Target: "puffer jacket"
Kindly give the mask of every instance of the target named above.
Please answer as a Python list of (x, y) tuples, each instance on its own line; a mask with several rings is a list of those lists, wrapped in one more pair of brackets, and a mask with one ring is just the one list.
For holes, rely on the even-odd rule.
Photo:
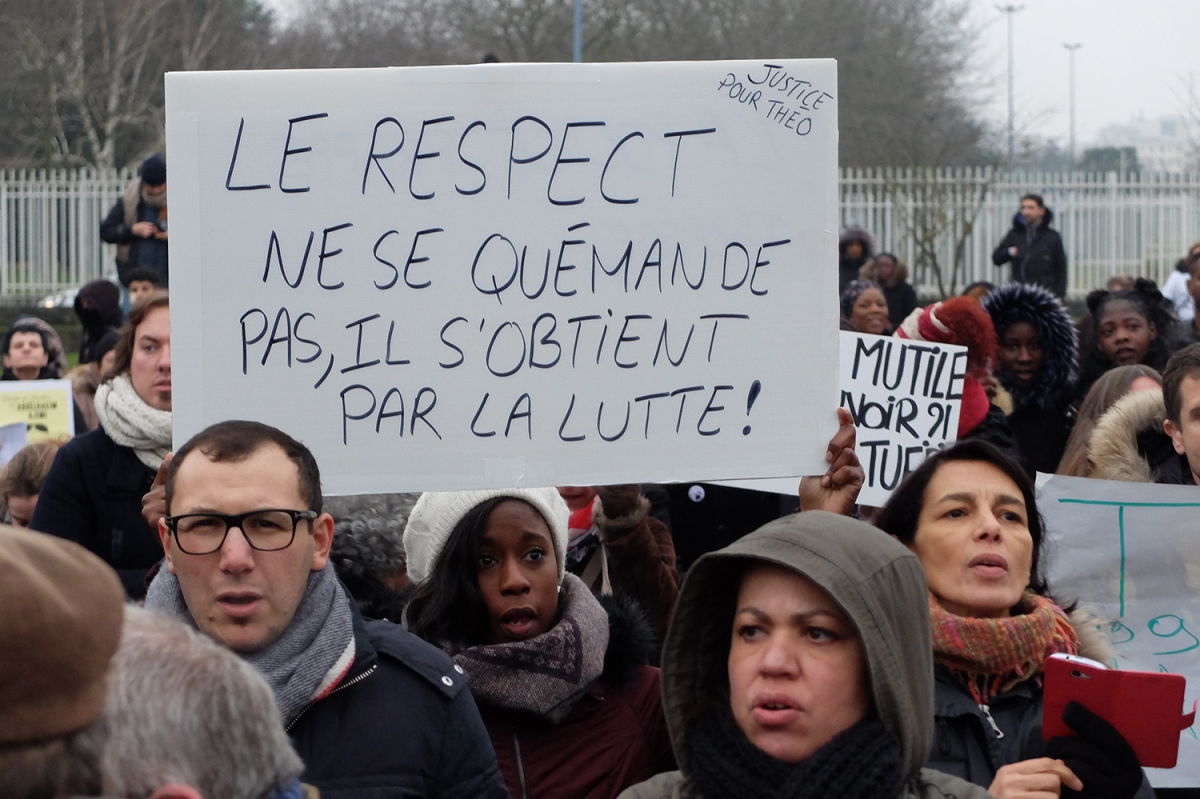
[[(885, 728), (898, 739), (907, 779), (899, 796), (905, 799), (982, 799), (988, 795), (982, 788), (925, 768), (933, 735), (933, 667), (926, 585), (923, 572), (914, 555), (890, 537), (862, 522), (818, 510), (781, 518), (723, 549), (700, 558), (687, 575), (665, 645), (663, 661), (663, 696), (667, 721), (680, 770), (659, 775), (624, 792), (619, 799), (726, 799), (700, 796), (688, 781), (689, 766), (685, 741), (697, 708), (729, 688), (713, 682), (724, 678), (730, 632), (728, 621), (738, 586), (726, 578), (732, 567), (755, 561), (777, 565), (800, 573), (824, 589), (840, 604), (861, 635), (876, 711)], [(726, 649), (711, 643), (724, 640)]]
[(1022, 464), (1031, 477), (1037, 472), (1054, 473), (1063, 455), (1073, 424), (1069, 411), (1070, 390), (1073, 381), (1077, 336), (1069, 315), (1049, 291), (1039, 286), (1024, 284), (1008, 284), (990, 294), (980, 303), (992, 319), (998, 338), (1002, 341), (1007, 330), (1017, 322), (1027, 322), (1036, 329), (1043, 353), (1042, 365), (1029, 385), (1023, 385), (998, 361), (994, 374), (1012, 400), (1011, 407), (1005, 409), (1008, 424), (1016, 441)]
[[(1012, 282), (1036, 284), (1044, 287), (1060, 298), (1065, 297), (1067, 286), (1067, 260), (1060, 235), (1049, 227), (1053, 221), (1053, 212), (1047, 207), (1040, 224), (1032, 230), (1028, 228), (1019, 212), (1013, 217), (1012, 227), (993, 253), (993, 263), (998, 266), (1012, 262)], [(1008, 251), (1012, 246), (1018, 250), (1015, 256)]]
[(1163, 429), (1166, 412), (1161, 389), (1133, 392), (1117, 401), (1098, 421), (1089, 444), (1089, 459), (1092, 464), (1091, 478), (1122, 481), (1189, 485), (1196, 484), (1186, 457), (1177, 453), (1170, 438)]

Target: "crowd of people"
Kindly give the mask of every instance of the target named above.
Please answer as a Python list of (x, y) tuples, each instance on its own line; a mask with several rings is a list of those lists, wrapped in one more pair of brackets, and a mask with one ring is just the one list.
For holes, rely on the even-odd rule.
[[(924, 461), (879, 509), (856, 503), (863, 483), (850, 416), (840, 409), (825, 474), (804, 478), (790, 502), (709, 484), (580, 486), (325, 497), (314, 454), (287, 433), (256, 421), (212, 424), (171, 453), (170, 297), (154, 284), (124, 315), (115, 285), (85, 287), (76, 306), (86, 331), (76, 386), (91, 401), (73, 439), (32, 444), (0, 472), (0, 494), (14, 527), (0, 526), (0, 798), (149, 797), (156, 799), (300, 799), (304, 797), (438, 797), (442, 799), (692, 799), (825, 797), (1142, 799), (1156, 795), (1128, 742), (1102, 718), (1076, 702), (1062, 716), (1073, 735), (1042, 740), (1043, 678), (1048, 657), (1061, 653), (1112, 661), (1106, 626), (1046, 582), (1044, 529), (1032, 480), (1037, 471), (1125, 480), (1200, 484), (1200, 346), (1194, 325), (1147, 280), (1133, 280), (1088, 295), (1088, 318), (1073, 323), (1053, 279), (1065, 256), (1040, 198), (1029, 198), (995, 257), (1007, 256), (1017, 281), (921, 307), (898, 257), (877, 252), (863, 230), (842, 237), (843, 325), (854, 330), (969, 347), (957, 443)], [(36, 322), (17, 320), (5, 342), (5, 375), (60, 376), (61, 340)], [(162, 177), (161, 192), (133, 187), (106, 221), (133, 229), (165, 206), (165, 173), (148, 161), (141, 182)], [(1185, 259), (1188, 296), (1200, 299), (1200, 244)], [(141, 263), (134, 246), (119, 257)]]

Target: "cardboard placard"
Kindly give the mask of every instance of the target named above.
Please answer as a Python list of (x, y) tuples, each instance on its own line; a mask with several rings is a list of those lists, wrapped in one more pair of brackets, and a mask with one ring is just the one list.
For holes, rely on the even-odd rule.
[(918, 467), (928, 455), (956, 442), (967, 356), (967, 347), (841, 331), (840, 406), (850, 410), (856, 429), (856, 450), (865, 473), (864, 486), (858, 500), (861, 505), (882, 506), (906, 474)]
[(502, 65), (285, 72), (171, 73), (166, 81), (172, 219), (171, 242), (175, 446), (209, 424), (229, 418), (255, 419), (283, 428), (313, 449), (329, 493), (785, 476), (817, 469), (835, 424), (836, 376), (837, 89), (835, 63), (827, 61)]
[[(1047, 547), (1049, 584), (1055, 596), (1065, 601), (1075, 600), (1102, 619), (1103, 631), (1111, 637), (1117, 657), (1109, 666), (1125, 669), (1183, 674), (1188, 681), (1184, 704), (1188, 709), (1200, 695), (1200, 537), (1196, 530), (1200, 510), (1200, 488), (1108, 481), (1039, 474), (1039, 507), (1052, 545)], [(1200, 787), (1200, 731), (1193, 726), (1182, 731), (1176, 768), (1168, 770), (1146, 769), (1153, 787)]]
[(52, 438), (69, 437), (75, 436), (73, 395), (72, 382), (67, 380), (0, 381), (0, 426), (21, 422), (27, 425), (26, 443), (34, 443)]

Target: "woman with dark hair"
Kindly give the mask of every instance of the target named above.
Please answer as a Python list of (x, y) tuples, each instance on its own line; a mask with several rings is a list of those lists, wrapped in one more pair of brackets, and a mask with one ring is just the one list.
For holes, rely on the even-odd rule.
[(997, 361), (994, 375), (1004, 392), (994, 402), (1006, 411), (1008, 424), (1016, 440), (1023, 465), (1031, 477), (1037, 472), (1053, 473), (1061, 459), (1071, 428), (1068, 412), (1069, 392), (1072, 383), (1076, 346), (1076, 333), (1069, 316), (1051, 292), (1039, 286), (1027, 284), (1009, 284), (983, 298), (982, 306), (992, 318), (998, 340)]
[(874, 255), (874, 241), (868, 232), (859, 226), (852, 225), (843, 229), (839, 239), (839, 292), (851, 282), (858, 278), (860, 269)]
[(881, 286), (889, 311), (888, 317), (892, 328), (898, 327), (903, 321), (919, 304), (917, 295), (912, 285), (908, 281), (909, 272), (906, 263), (890, 252), (881, 252), (861, 268), (859, 274), (861, 279), (874, 281)]
[(1065, 609), (1051, 596), (1044, 574), (1044, 527), (1036, 506), (1034, 486), (1019, 464), (985, 441), (965, 441), (930, 457), (902, 482), (876, 520), (879, 527), (908, 547), (922, 563), (928, 585), (935, 669), (935, 741), (928, 767), (967, 779), (999, 799), (1073, 791), (1084, 797), (1134, 797), (1143, 785), (1143, 775), (1131, 749), (1110, 726), (1091, 713), (1071, 711), (1065, 717), (1081, 737), (1042, 741), (1042, 681), (1046, 659), (1054, 653), (1078, 654), (1107, 663), (1113, 656), (1095, 621), (1070, 606)]
[(169, 300), (165, 293), (154, 294), (135, 305), (119, 335), (114, 364), (95, 395), (95, 409), (101, 426), (72, 440), (61, 448), (45, 480), (30, 527), (72, 540), (96, 553), (117, 571), (131, 599), (145, 596), (144, 578), (149, 568), (164, 557), (158, 534), (142, 516), (142, 500), (172, 444), (172, 407)]
[(856, 279), (848, 284), (842, 291), (840, 297), (841, 329), (876, 335), (885, 335), (893, 329), (889, 319), (889, 308), (881, 286), (872, 280)]
[(1164, 299), (1153, 282), (1139, 277), (1132, 289), (1119, 291), (1097, 290), (1088, 295), (1087, 304), (1094, 323), (1095, 345), (1079, 354), (1079, 376), (1072, 394), (1072, 405), (1077, 409), (1097, 379), (1114, 366), (1144, 364), (1161, 372), (1171, 353), (1171, 343), (1174, 339), (1176, 323), (1164, 308)]
[(673, 765), (659, 691), (659, 670), (646, 664), (654, 646), (653, 632), (635, 604), (612, 596), (598, 600), (579, 578), (566, 571), (568, 508), (555, 488), (424, 493), (413, 508), (403, 537), (409, 577), (417, 583), (404, 614), (408, 630), (448, 652), (471, 678), (471, 688), (490, 736), (508, 788), (513, 797), (571, 797), (575, 799), (612, 799), (627, 787)]
[(688, 573), (663, 651), (663, 697), (679, 770), (662, 774), (623, 793), (622, 799), (983, 799), (984, 789), (925, 768), (934, 734), (932, 663), (925, 584), (920, 564), (904, 547), (864, 522), (818, 510), (779, 518), (722, 550), (702, 556)]

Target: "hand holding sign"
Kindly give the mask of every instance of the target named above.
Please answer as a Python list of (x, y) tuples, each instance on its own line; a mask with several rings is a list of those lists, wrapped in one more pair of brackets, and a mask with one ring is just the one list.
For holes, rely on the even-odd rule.
[(799, 485), (800, 511), (817, 509), (845, 515), (851, 512), (863, 485), (865, 475), (854, 449), (856, 434), (851, 415), (845, 408), (838, 408), (837, 413), (840, 428), (828, 445), (825, 457), (830, 466), (824, 475), (803, 477)]

